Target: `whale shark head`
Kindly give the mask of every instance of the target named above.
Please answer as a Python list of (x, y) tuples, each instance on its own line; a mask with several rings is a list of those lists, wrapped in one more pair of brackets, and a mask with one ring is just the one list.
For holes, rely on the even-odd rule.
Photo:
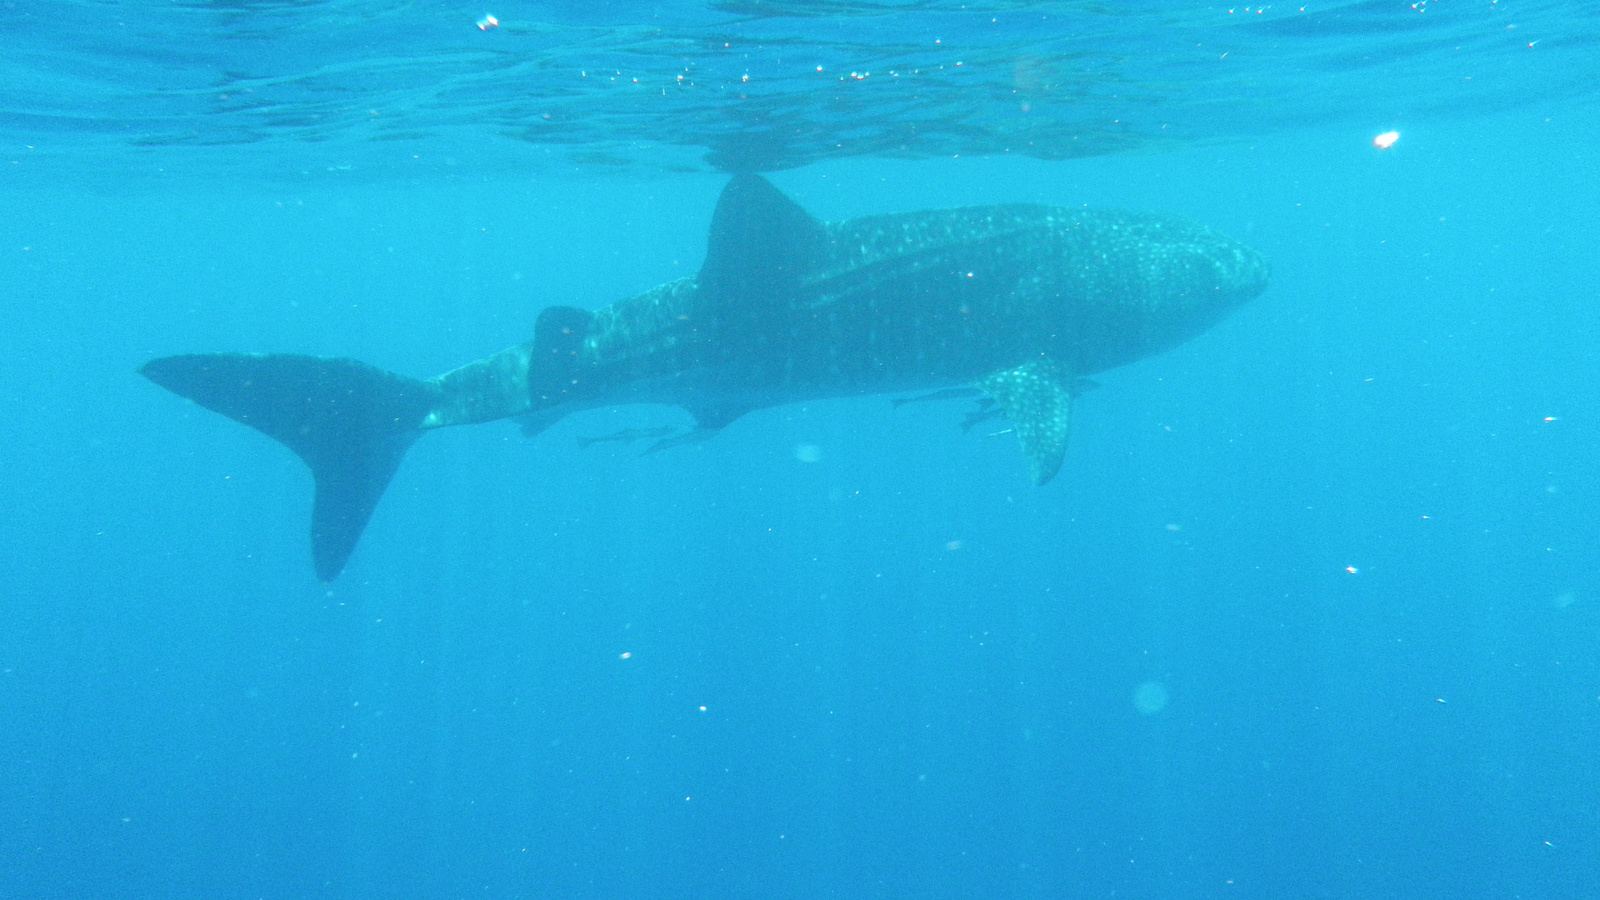
[(1261, 253), (1207, 226), (1184, 219), (1145, 213), (1072, 211), (1072, 228), (1061, 230), (1058, 248), (1062, 255), (1043, 284), (1052, 295), (1078, 298), (1062, 306), (1061, 338), (1053, 353), (1077, 375), (1094, 374), (1171, 349), (1210, 329), (1237, 308), (1263, 292), (1270, 278), (1270, 265)]
[(1231, 308), (1256, 297), (1264, 291), (1270, 278), (1271, 270), (1270, 264), (1263, 254), (1247, 246), (1225, 238), (1225, 247), (1209, 255), (1209, 261), (1215, 272), (1218, 297), (1218, 302)]
[(1140, 274), (1148, 304), (1168, 307), (1187, 312), (1208, 310), (1224, 313), (1261, 294), (1270, 278), (1270, 264), (1261, 253), (1205, 225), (1179, 218), (1150, 215), (1123, 214), (1129, 218), (1121, 230), (1138, 260), (1133, 266)]

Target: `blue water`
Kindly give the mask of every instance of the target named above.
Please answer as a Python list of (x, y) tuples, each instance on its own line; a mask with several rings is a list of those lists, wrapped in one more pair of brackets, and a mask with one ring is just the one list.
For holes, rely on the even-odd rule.
[[(1593, 10), (1566, 4), (1432, 2), (1270, 7), (1243, 25), (1210, 6), (1140, 17), (1085, 6), (831, 5), (814, 18), (799, 4), (470, 8), (431, 3), (17, 4), (0, 13), (10, 35), (0, 105), (0, 396), (9, 411), (0, 457), (0, 897), (411, 898), (478, 897), (1592, 898), (1600, 895), (1600, 313), (1600, 134)], [(575, 415), (531, 442), (506, 423), (432, 433), (412, 450), (341, 579), (319, 585), (305, 544), (310, 475), (282, 446), (146, 383), (136, 367), (170, 353), (249, 349), (347, 356), (424, 377), (526, 339), (544, 305), (596, 307), (696, 270), (729, 148), (765, 147), (777, 185), (824, 219), (1010, 200), (1165, 211), (1199, 219), (1262, 250), (1275, 264), (1269, 291), (1197, 341), (1098, 378), (1078, 405), (1065, 468), (1037, 489), (1005, 424), (961, 434), (962, 402), (892, 406), (875, 396), (755, 411), (707, 442), (656, 454), (577, 439), (688, 421), (678, 409), (626, 407)], [(936, 31), (973, 60), (975, 82), (1023, 84), (1034, 44), (1054, 54), (1084, 35), (1075, 118), (1023, 126), (1011, 94), (928, 81), (914, 97), (853, 103), (801, 81), (803, 68), (900, 53)], [(707, 88), (658, 108), (522, 77), (589, 61), (621, 53), (654, 78), (688, 65)], [(1181, 46), (1232, 35), (1247, 52), (1240, 68), (1205, 79)], [(735, 68), (782, 79), (760, 121), (741, 119)], [(967, 19), (982, 12), (1068, 21), (984, 37)], [(542, 141), (537, 107), (594, 111)], [(287, 92), (257, 107), (213, 103), (239, 85)], [(748, 63), (719, 56), (712, 35), (751, 40)], [(363, 125), (362, 110), (401, 107), (399, 125)], [(773, 116), (817, 126), (774, 139)]]

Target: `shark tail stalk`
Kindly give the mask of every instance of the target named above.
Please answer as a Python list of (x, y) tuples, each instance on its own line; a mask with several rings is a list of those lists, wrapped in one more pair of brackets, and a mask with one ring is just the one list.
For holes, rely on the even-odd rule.
[(439, 390), (430, 383), (390, 373), (354, 360), (296, 355), (219, 353), (167, 357), (149, 362), (139, 371), (151, 381), (200, 405), (263, 432), (293, 450), (311, 470), (316, 485), (310, 536), (316, 573), (323, 582), (330, 582), (341, 573), (376, 505), (410, 446), (423, 434), (422, 422), (436, 404)]

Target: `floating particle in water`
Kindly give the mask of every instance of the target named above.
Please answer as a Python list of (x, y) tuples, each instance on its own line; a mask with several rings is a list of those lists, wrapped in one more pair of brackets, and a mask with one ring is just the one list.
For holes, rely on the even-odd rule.
[(486, 31), (498, 27), (500, 24), (499, 20), (491, 14), (486, 14), (483, 18), (477, 21), (476, 25), (480, 31)]
[(1374, 137), (1372, 142), (1374, 147), (1381, 150), (1386, 150), (1392, 147), (1400, 137), (1399, 131), (1388, 131)]
[(1133, 694), (1133, 702), (1137, 710), (1143, 715), (1151, 715), (1161, 712), (1169, 702), (1169, 693), (1165, 685), (1157, 681), (1147, 681), (1138, 685)]

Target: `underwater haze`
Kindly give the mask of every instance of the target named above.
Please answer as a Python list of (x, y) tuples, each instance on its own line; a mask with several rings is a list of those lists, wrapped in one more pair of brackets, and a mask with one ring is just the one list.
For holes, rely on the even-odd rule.
[[(1435, 0), (1251, 6), (729, 0), (696, 4), (73, 0), (0, 3), (0, 190), (0, 395), (9, 410), (0, 471), (0, 898), (1282, 898), (1600, 898), (1600, 39), (1600, 11), (1585, 3)], [(1014, 202), (1171, 213), (1213, 226), (1272, 260), (1268, 290), (1182, 347), (1102, 374), (1078, 402), (1061, 474), (1037, 488), (1005, 419), (962, 428), (972, 400), (869, 395), (756, 409), (703, 442), (647, 454), (651, 433), (690, 422), (676, 407), (608, 406), (571, 416), (531, 440), (509, 421), (428, 433), (407, 456), (341, 577), (319, 583), (308, 550), (311, 474), (285, 447), (138, 377), (148, 359), (217, 350), (335, 355), (426, 378), (528, 339), (545, 306), (597, 308), (699, 270), (716, 199), (731, 171), (758, 171), (819, 219)]]

